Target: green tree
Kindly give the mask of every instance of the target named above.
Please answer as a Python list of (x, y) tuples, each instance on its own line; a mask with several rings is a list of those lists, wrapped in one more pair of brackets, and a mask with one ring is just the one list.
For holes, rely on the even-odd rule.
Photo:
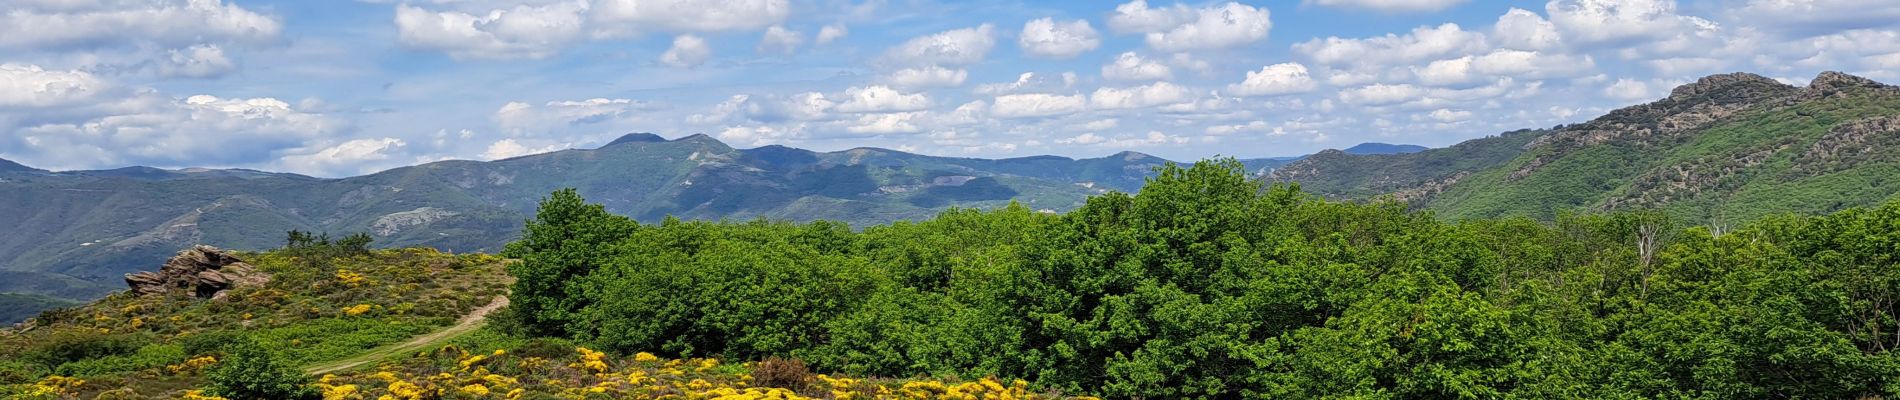
[(526, 334), (540, 336), (555, 336), (569, 332), (568, 324), (576, 320), (578, 312), (594, 301), (581, 291), (580, 279), (601, 267), (612, 256), (611, 246), (639, 229), (639, 223), (625, 217), (610, 214), (599, 204), (588, 204), (573, 188), (557, 190), (541, 201), (536, 216), (526, 222), (521, 239), (507, 245), (501, 255), (521, 260), (507, 268), (517, 279), (512, 289), (509, 317)]
[(318, 398), (318, 392), (308, 384), (312, 380), (302, 371), (287, 364), (262, 345), (248, 338), (226, 346), (222, 359), (207, 375), (209, 382), (207, 393), (235, 400), (301, 400)]

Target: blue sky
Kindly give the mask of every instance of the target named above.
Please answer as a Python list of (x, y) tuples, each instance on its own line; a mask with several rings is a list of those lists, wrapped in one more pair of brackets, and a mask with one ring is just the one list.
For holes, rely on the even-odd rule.
[(1665, 97), (1670, 88), (1709, 74), (1746, 70), (1800, 86), (1820, 71), (1839, 70), (1889, 82), (1900, 81), (1900, 2), (1885, 0), (1388, 0), (1048, 2), (883, 0), (443, 0), (287, 1), (205, 0), (15, 0), (0, 11), (0, 157), (48, 169), (94, 169), (133, 165), (241, 167), (339, 177), (443, 159), (492, 159), (573, 147), (594, 147), (626, 132), (654, 132), (670, 138), (703, 132), (738, 147), (779, 144), (825, 151), (870, 146), (949, 156), (1006, 157), (1047, 154), (1086, 157), (1133, 149), (1177, 160), (1294, 155), (1372, 141), (1442, 146), (1495, 133), (1585, 120), (1612, 109)]

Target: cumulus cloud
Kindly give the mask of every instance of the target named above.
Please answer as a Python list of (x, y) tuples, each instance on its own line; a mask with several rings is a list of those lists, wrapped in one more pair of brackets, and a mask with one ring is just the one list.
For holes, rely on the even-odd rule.
[(552, 101), (537, 105), (520, 102), (510, 102), (503, 105), (493, 114), (497, 125), (514, 135), (536, 134), (571, 126), (595, 124), (632, 116), (644, 111), (654, 110), (654, 106), (648, 102), (628, 99), (593, 98), (584, 100), (562, 101)]
[(484, 160), (495, 160), (551, 152), (560, 149), (560, 146), (552, 144), (532, 148), (522, 144), (511, 138), (504, 138), (489, 145), (480, 156)]
[(897, 113), (869, 114), (860, 116), (854, 123), (846, 127), (847, 132), (863, 134), (878, 134), (911, 133), (921, 132), (920, 130), (911, 120), (921, 113), (913, 112), (901, 112)]
[(159, 75), (165, 77), (210, 78), (220, 76), (233, 72), (237, 69), (236, 63), (227, 58), (222, 49), (216, 45), (205, 44), (193, 46), (187, 48), (170, 50), (167, 55), (154, 60), (153, 65)]
[(1121, 81), (1141, 81), (1164, 80), (1172, 78), (1172, 71), (1170, 67), (1159, 62), (1144, 58), (1133, 52), (1124, 52), (1113, 61), (1101, 67), (1101, 74), (1105, 79)]
[(1412, 100), (1424, 96), (1426, 91), (1416, 86), (1409, 84), (1376, 84), (1361, 87), (1346, 89), (1339, 92), (1339, 97), (1342, 102), (1359, 105), (1387, 105)]
[(886, 86), (878, 85), (864, 87), (850, 87), (844, 93), (845, 101), (835, 107), (835, 111), (849, 113), (868, 113), (914, 111), (921, 110), (929, 107), (931, 103), (927, 96), (921, 93), (904, 93)]
[(1191, 99), (1191, 93), (1185, 88), (1178, 85), (1163, 81), (1145, 85), (1127, 88), (1099, 88), (1090, 95), (1090, 105), (1097, 109), (1111, 110), (1116, 109), (1142, 108), (1186, 102)]
[(684, 68), (696, 67), (711, 58), (711, 49), (705, 39), (695, 35), (687, 34), (675, 38), (670, 48), (661, 55), (660, 62), (667, 65)]
[(1648, 84), (1642, 81), (1629, 79), (1619, 79), (1613, 84), (1604, 89), (1604, 94), (1612, 98), (1626, 101), (1643, 100), (1652, 98), (1652, 93)]
[(1523, 50), (1540, 50), (1553, 48), (1561, 45), (1561, 37), (1555, 25), (1534, 12), (1516, 8), (1512, 8), (1496, 20), (1491, 38), (1496, 41), (1499, 47)]
[(993, 104), (990, 108), (990, 115), (1000, 118), (1024, 118), (1047, 117), (1071, 114), (1084, 111), (1087, 100), (1082, 94), (1064, 95), (1044, 93), (1023, 93), (997, 96), (993, 100)]
[(827, 44), (847, 36), (848, 34), (848, 28), (840, 24), (834, 24), (832, 25), (827, 25), (821, 28), (815, 38), (815, 43), (821, 45)]
[(984, 24), (977, 27), (951, 30), (911, 39), (889, 50), (884, 56), (887, 61), (901, 65), (967, 65), (982, 61), (995, 44), (993, 25)]
[(1230, 2), (1218, 6), (1197, 9), (1194, 17), (1188, 22), (1163, 31), (1148, 32), (1144, 37), (1149, 46), (1158, 50), (1170, 52), (1232, 48), (1252, 43), (1266, 38), (1272, 26), (1268, 9)]
[(96, 45), (122, 45), (150, 43), (164, 47), (175, 48), (204, 43), (255, 43), (275, 40), (283, 28), (276, 18), (217, 0), (101, 0), (97, 1), (31, 1), (10, 3), (8, 9), (0, 13), (0, 46), (11, 47), (49, 48)]
[(1627, 44), (1637, 40), (1661, 38), (1674, 35), (1682, 31), (1711, 23), (1705, 19), (1677, 14), (1675, 0), (1553, 0), (1546, 4), (1546, 10), (1555, 25), (1562, 30), (1566, 37), (1583, 44), (1610, 45)]
[(1100, 37), (1085, 19), (1065, 22), (1058, 22), (1050, 18), (1041, 18), (1026, 23), (1019, 37), (1019, 46), (1029, 55), (1051, 58), (1063, 59), (1072, 58), (1100, 46)]
[(1404, 63), (1435, 59), (1454, 54), (1472, 53), (1486, 47), (1483, 34), (1464, 30), (1456, 24), (1447, 23), (1435, 27), (1425, 26), (1419, 27), (1404, 35), (1391, 34), (1363, 39), (1351, 39), (1335, 37), (1311, 40), (1294, 45), (1294, 50), (1323, 65), (1340, 66), (1359, 64), (1375, 64), (1382, 65)]
[(322, 176), (351, 175), (375, 171), (379, 167), (396, 158), (396, 151), (406, 146), (406, 142), (397, 138), (384, 137), (371, 139), (354, 139), (307, 154), (296, 154), (284, 156), (281, 161), (282, 166), (293, 171)]
[(638, 29), (654, 29), (676, 32), (752, 31), (780, 24), (790, 15), (791, 7), (788, 0), (598, 0), (593, 3), (592, 16), (594, 21), (610, 24), (632, 26)]
[(780, 26), (773, 26), (766, 30), (759, 43), (756, 50), (761, 53), (772, 54), (792, 54), (804, 41), (804, 36), (799, 32), (786, 29)]
[(1308, 0), (1307, 3), (1333, 7), (1365, 9), (1387, 12), (1412, 12), (1435, 11), (1443, 10), (1466, 2), (1469, 0)]
[(891, 73), (885, 80), (894, 86), (908, 88), (954, 87), (963, 85), (968, 76), (967, 70), (959, 69), (954, 69), (933, 65), (920, 67), (900, 69)]
[(39, 66), (26, 64), (0, 64), (0, 110), (12, 108), (35, 108), (74, 105), (90, 101), (109, 86), (107, 82), (87, 72), (74, 70), (66, 71), (46, 70)]
[(1273, 96), (1308, 92), (1314, 90), (1318, 84), (1311, 78), (1306, 66), (1296, 63), (1281, 63), (1267, 66), (1258, 71), (1249, 71), (1242, 82), (1228, 86), (1227, 91), (1235, 95), (1244, 96)]
[(69, 103), (60, 109), (33, 113), (33, 118), (6, 123), (6, 116), (0, 114), (0, 127), (13, 126), (9, 136), (0, 139), (0, 148), (13, 147), (10, 153), (27, 155), (23, 159), (31, 164), (62, 169), (148, 165), (162, 167), (255, 165), (303, 147), (306, 142), (345, 133), (349, 123), (326, 115), (293, 108), (289, 103), (273, 98), (222, 98), (205, 94), (178, 99), (147, 89), (110, 96), (91, 96), (89, 102)]
[(456, 11), (433, 11), (405, 4), (397, 7), (395, 21), (400, 42), (409, 48), (444, 52), (455, 59), (492, 59), (543, 58), (551, 56), (582, 37), (583, 32), (581, 11), (587, 7), (585, 3), (563, 2), (539, 6), (521, 5), (507, 9), (497, 9), (478, 15)]
[(1119, 33), (1141, 33), (1156, 32), (1174, 28), (1182, 25), (1192, 20), (1196, 16), (1194, 10), (1185, 5), (1177, 3), (1167, 7), (1151, 8), (1145, 0), (1135, 0), (1117, 6), (1107, 21), (1108, 27), (1112, 30)]

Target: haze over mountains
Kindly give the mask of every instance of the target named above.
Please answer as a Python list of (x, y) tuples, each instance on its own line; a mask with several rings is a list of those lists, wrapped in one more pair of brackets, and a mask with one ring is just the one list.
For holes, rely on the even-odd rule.
[[(336, 180), (250, 170), (124, 168), (98, 171), (51, 172), (0, 160), (0, 220), (17, 221), (0, 240), (0, 293), (14, 293), (9, 303), (58, 304), (57, 299), (85, 299), (118, 289), (122, 273), (148, 268), (174, 250), (197, 242), (244, 250), (279, 246), (284, 231), (370, 232), (382, 246), (431, 246), (454, 251), (494, 251), (513, 237), (539, 198), (558, 188), (573, 187), (611, 211), (652, 223), (663, 218), (841, 220), (856, 226), (927, 217), (947, 207), (996, 207), (1015, 200), (1035, 209), (1066, 211), (1095, 193), (1138, 190), (1152, 168), (1168, 161), (1134, 151), (1087, 159), (1040, 156), (993, 160), (927, 156), (871, 147), (822, 153), (776, 145), (740, 150), (701, 134), (668, 140), (654, 134), (630, 134), (596, 149), (574, 149), (487, 162), (443, 161)], [(1585, 123), (1504, 133), (1437, 149), (1372, 143), (1305, 156), (1240, 160), (1251, 171), (1273, 181), (1298, 182), (1304, 190), (1339, 199), (1394, 198), (1446, 218), (1513, 216), (1549, 218), (1560, 212), (1655, 207), (1696, 223), (1735, 224), (1779, 212), (1820, 213), (1889, 200), (1900, 190), (1900, 89), (1855, 76), (1827, 72), (1805, 87), (1790, 86), (1755, 74), (1714, 75), (1676, 89), (1664, 100), (1617, 110)]]
[[(948, 207), (997, 207), (1014, 200), (1036, 209), (1066, 212), (1094, 193), (1137, 190), (1153, 168), (1169, 161), (1134, 151), (1087, 159), (1041, 156), (994, 160), (925, 156), (873, 147), (822, 153), (776, 145), (738, 150), (703, 134), (669, 140), (653, 134), (628, 134), (597, 149), (572, 149), (487, 162), (443, 161), (339, 179), (235, 169), (167, 169), (132, 167), (107, 170), (52, 172), (0, 161), (0, 220), (19, 221), (0, 240), (0, 272), (6, 276), (0, 292), (68, 299), (85, 299), (119, 289), (121, 274), (148, 268), (178, 248), (199, 242), (237, 249), (263, 249), (281, 245), (283, 232), (291, 229), (334, 233), (369, 232), (384, 246), (430, 246), (453, 251), (495, 251), (516, 235), (538, 199), (559, 188), (572, 187), (615, 212), (654, 223), (669, 215), (686, 219), (743, 219), (840, 220), (857, 226), (928, 217)], [(1351, 148), (1356, 153), (1417, 151), (1417, 146), (1367, 144)], [(1246, 160), (1266, 170), (1299, 158)]]

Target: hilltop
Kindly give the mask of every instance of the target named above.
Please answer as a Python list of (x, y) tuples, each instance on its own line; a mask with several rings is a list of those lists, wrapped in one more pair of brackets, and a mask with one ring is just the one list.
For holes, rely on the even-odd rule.
[(1656, 208), (1686, 220), (1731, 225), (1778, 213), (1819, 214), (1851, 207), (1878, 204), (1900, 194), (1900, 144), (1900, 89), (1859, 77), (1828, 71), (1802, 88), (1757, 75), (1744, 73), (1713, 75), (1674, 89), (1666, 99), (1616, 110), (1587, 122), (1541, 130), (1518, 131), (1405, 155), (1367, 156), (1330, 152), (1318, 154), (1275, 171), (1270, 178), (1301, 183), (1302, 187), (1331, 197), (1369, 199), (1388, 195), (1448, 218), (1519, 216), (1549, 219), (1561, 212)]

